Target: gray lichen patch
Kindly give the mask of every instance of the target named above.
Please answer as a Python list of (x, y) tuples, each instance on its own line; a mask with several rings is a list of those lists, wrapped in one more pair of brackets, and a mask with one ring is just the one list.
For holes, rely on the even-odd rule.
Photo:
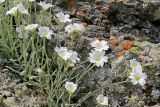
[(24, 92), (23, 87), (24, 87), (23, 83), (19, 82), (21, 81), (20, 78), (17, 78), (16, 75), (10, 72), (5, 70), (6, 71), (0, 70), (0, 105), (3, 107), (18, 107), (33, 106), (40, 107), (40, 105), (44, 105), (39, 103), (40, 102), (44, 99), (44, 96), (43, 96), (39, 94), (35, 94), (37, 93), (36, 90), (27, 88), (26, 92), (25, 90)]

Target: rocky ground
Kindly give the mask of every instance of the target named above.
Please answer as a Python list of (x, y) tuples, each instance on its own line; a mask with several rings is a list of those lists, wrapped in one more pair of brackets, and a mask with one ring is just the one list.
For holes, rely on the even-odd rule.
[(40, 107), (41, 103), (43, 103), (43, 97), (44, 97), (43, 95), (39, 95), (39, 94), (36, 90), (36, 89), (27, 88), (27, 85), (26, 87), (25, 82), (22, 82), (22, 80), (20, 76), (7, 70), (8, 69), (0, 69), (0, 107)]
[[(71, 3), (68, 7), (63, 5), (64, 1), (60, 0), (61, 1), (56, 2), (57, 8), (53, 10), (53, 14), (62, 10), (65, 12), (70, 14), (73, 21), (76, 22), (83, 22), (86, 27), (86, 31), (79, 36), (74, 45), (75, 50), (79, 52), (84, 59), (85, 59), (91, 48), (88, 43), (96, 38), (99, 39), (107, 40), (111, 48), (106, 52), (110, 59), (108, 63), (102, 68), (96, 68), (85, 78), (83, 82), (86, 85), (82, 85), (81, 88), (85, 88), (90, 91), (91, 91), (96, 87), (100, 86), (104, 81), (112, 79), (116, 74), (122, 74), (117, 78), (113, 81), (111, 81), (111, 85), (107, 86), (103, 92), (110, 97), (109, 105), (111, 107), (160, 107), (160, 23), (160, 2), (156, 2), (151, 3), (146, 0), (130, 0), (132, 1), (127, 0), (124, 2), (112, 2), (115, 0), (109, 0), (107, 3), (106, 0), (76, 0)], [(38, 103), (38, 101), (43, 101), (43, 95), (37, 95), (36, 89), (26, 89), (18, 75), (16, 75), (4, 69), (0, 69), (0, 104), (10, 107), (24, 107)], [(126, 80), (127, 77), (123, 73), (127, 64), (129, 63), (129, 60), (134, 58), (140, 62), (144, 68), (144, 72), (148, 75), (147, 82), (146, 86), (143, 88), (139, 86), (134, 86), (130, 83), (118, 84), (114, 84)], [(67, 35), (63, 32), (57, 32), (57, 37), (58, 35), (62, 44), (68, 44), (70, 40)], [(94, 97), (86, 101), (83, 107), (95, 107), (95, 99)], [(55, 32), (58, 30), (54, 26), (54, 19), (53, 21), (53, 28)], [(4, 66), (3, 61), (0, 61), (0, 65)], [(130, 47), (124, 50), (124, 46)], [(48, 44), (49, 46), (52, 42)]]

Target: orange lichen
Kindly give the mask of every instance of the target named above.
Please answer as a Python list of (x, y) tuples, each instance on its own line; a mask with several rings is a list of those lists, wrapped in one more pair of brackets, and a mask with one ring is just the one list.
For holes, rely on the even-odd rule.
[(124, 54), (125, 51), (124, 50), (122, 51), (117, 52), (117, 56), (120, 57)]
[(112, 37), (109, 39), (109, 43), (114, 46), (117, 46), (118, 44), (118, 40), (116, 38)]
[(73, 0), (67, 0), (67, 4), (69, 12), (70, 10), (71, 12), (74, 8)]
[(126, 40), (122, 41), (122, 42), (120, 46), (123, 48), (121, 49), (127, 50), (131, 48), (132, 46), (132, 42), (129, 40)]
[(100, 10), (103, 14), (104, 13), (108, 12), (109, 8), (104, 6), (102, 6)]
[(86, 14), (82, 11), (77, 11), (77, 13), (76, 14), (81, 17), (84, 17), (85, 15)]

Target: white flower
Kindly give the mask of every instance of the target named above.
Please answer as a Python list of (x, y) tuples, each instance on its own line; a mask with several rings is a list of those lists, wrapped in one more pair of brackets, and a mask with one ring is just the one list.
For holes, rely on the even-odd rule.
[(96, 40), (91, 43), (91, 46), (94, 47), (95, 50), (98, 51), (108, 50), (109, 47), (106, 41), (102, 40), (103, 41), (100, 41), (96, 39)]
[(20, 13), (23, 14), (29, 14), (27, 8), (26, 10), (22, 3), (20, 3), (15, 7), (14, 7), (8, 11), (7, 12), (6, 14), (9, 15), (10, 14), (16, 16), (18, 11)]
[(57, 13), (56, 16), (59, 20), (60, 22), (64, 22), (64, 23), (73, 21), (71, 20), (69, 15), (68, 14), (64, 15), (61, 11), (60, 13)]
[(16, 16), (17, 15), (18, 7), (14, 7), (5, 13), (7, 14), (5, 15), (10, 15), (8, 14)]
[(41, 7), (42, 5), (42, 7), (45, 11), (49, 8), (54, 6), (53, 5), (49, 3), (44, 2), (46, 1), (41, 2), (40, 0), (40, 3), (38, 3)]
[(88, 58), (90, 62), (96, 64), (97, 67), (101, 67), (99, 66), (103, 67), (104, 63), (108, 61), (108, 57), (103, 55), (105, 55), (105, 52), (103, 51), (99, 52), (101, 51), (91, 51), (93, 52), (89, 53), (89, 58)]
[(5, 2), (5, 0), (0, 0), (0, 4), (1, 3)]
[(70, 59), (72, 63), (71, 66), (75, 66), (73, 65), (79, 61), (81, 60), (78, 58), (78, 53), (72, 50), (69, 50), (70, 56), (71, 54)]
[(142, 67), (139, 61), (138, 63), (135, 59), (131, 59), (130, 62), (130, 66), (132, 69), (132, 71), (136, 71), (137, 70), (142, 71)]
[(147, 76), (144, 72), (143, 74), (142, 71), (135, 70), (137, 71), (132, 71), (130, 74), (129, 78), (130, 78), (132, 83), (135, 85), (139, 83), (142, 87), (143, 86), (146, 84), (146, 80), (144, 80), (148, 77)]
[(83, 24), (73, 23), (75, 24), (71, 24), (67, 26), (66, 25), (65, 32), (71, 33), (76, 32), (84, 32), (85, 28), (84, 28)]
[(36, 73), (40, 73), (44, 71), (42, 69), (38, 67), (38, 68), (35, 69), (35, 71)]
[(58, 48), (60, 47), (55, 47), (54, 49), (58, 54), (58, 55), (64, 59), (65, 60), (69, 59), (71, 55), (68, 51), (67, 47), (62, 47)]
[(74, 93), (76, 90), (78, 85), (73, 83), (74, 82), (69, 82), (67, 81), (65, 85), (66, 90), (70, 93)]
[(34, 2), (36, 0), (29, 0), (29, 2)]
[(37, 29), (39, 30), (38, 35), (40, 35), (40, 37), (46, 37), (47, 39), (51, 39), (51, 35), (53, 35), (53, 31), (48, 28), (50, 27), (47, 27), (43, 26), (45, 27), (41, 26)]
[(19, 33), (18, 36), (20, 38), (28, 38), (29, 34), (28, 36), (28, 31), (25, 30), (25, 26), (24, 25), (20, 25), (20, 26), (16, 28), (16, 32)]
[(38, 24), (29, 24), (29, 25), (25, 27), (25, 30), (31, 31), (36, 29), (38, 26)]
[(108, 105), (108, 97), (105, 96), (101, 94), (99, 95), (98, 96), (96, 99), (97, 101), (100, 105)]
[(18, 7), (18, 11), (22, 14), (29, 14), (27, 8), (26, 10), (22, 3), (20, 3), (16, 6)]

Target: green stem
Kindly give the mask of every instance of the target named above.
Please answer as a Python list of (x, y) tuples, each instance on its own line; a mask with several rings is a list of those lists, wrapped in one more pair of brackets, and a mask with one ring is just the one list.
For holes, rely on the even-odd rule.
[(69, 94), (69, 99), (68, 103), (69, 101), (69, 107), (71, 103), (71, 95), (73, 94)]
[(21, 73), (16, 70), (8, 66), (5, 67), (16, 73), (20, 74)]
[[(94, 64), (91, 66), (91, 64), (88, 66), (89, 69), (87, 69), (82, 73), (82, 75), (78, 78), (78, 80), (76, 81), (76, 83), (79, 83), (81, 79), (83, 78), (85, 75), (88, 74), (88, 72), (90, 72), (93, 67), (95, 67), (95, 65)], [(91, 67), (90, 66), (91, 66)]]
[(89, 60), (85, 60), (87, 61), (84, 61), (79, 64), (75, 67), (74, 67), (72, 71), (69, 75), (68, 79), (70, 80), (72, 75), (76, 72), (77, 69), (82, 68), (84, 69), (82, 65), (83, 64), (87, 62)]

